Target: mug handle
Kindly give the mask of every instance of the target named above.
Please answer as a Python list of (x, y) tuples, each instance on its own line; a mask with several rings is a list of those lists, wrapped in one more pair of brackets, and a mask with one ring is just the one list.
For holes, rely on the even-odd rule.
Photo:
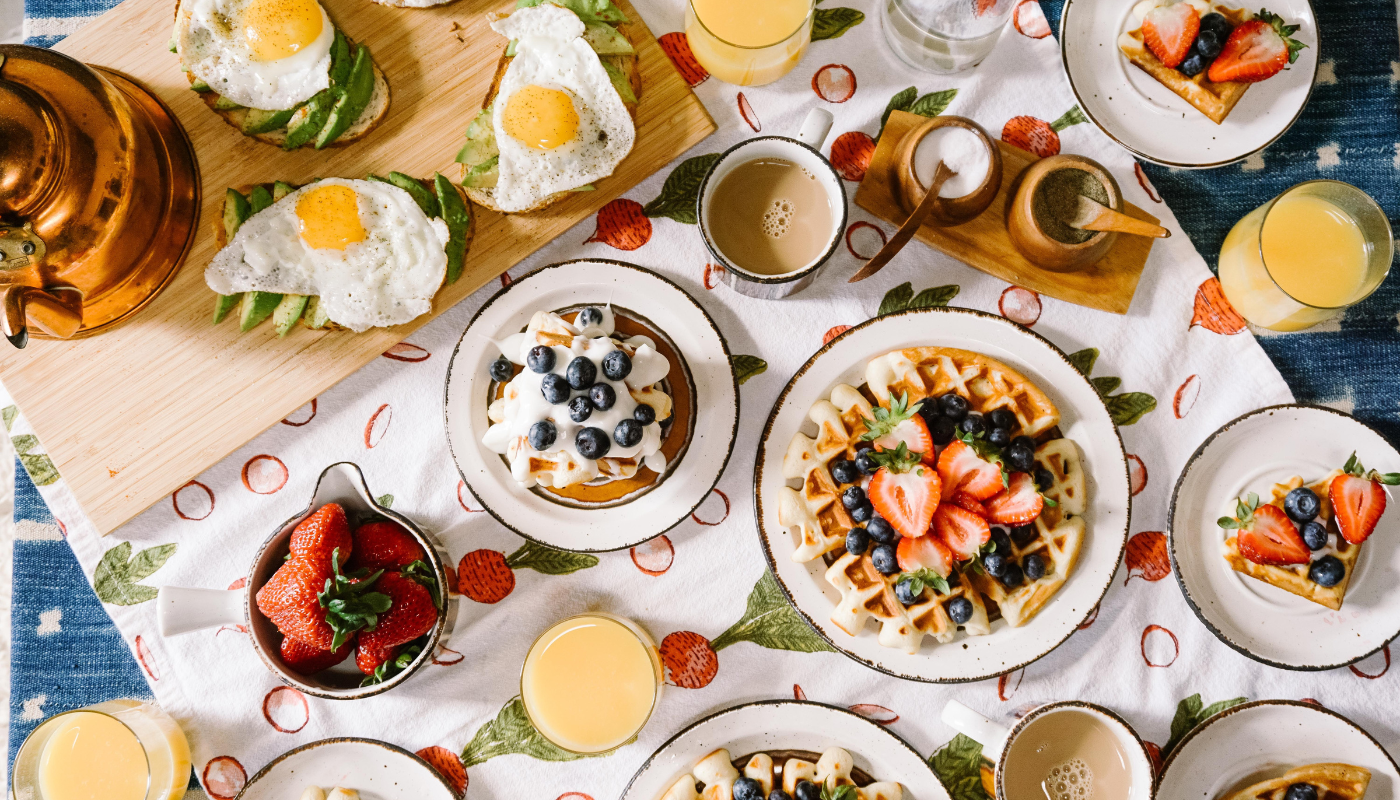
[(982, 756), (994, 764), (998, 761), (1005, 746), (1010, 730), (992, 721), (965, 705), (955, 700), (950, 700), (945, 706), (941, 714), (941, 721), (983, 745)]
[(241, 589), (225, 590), (161, 586), (158, 590), (156, 601), (158, 627), (162, 636), (174, 636), (222, 625), (244, 625), (244, 598), (247, 592)]
[(795, 138), (815, 149), (820, 150), (834, 122), (834, 116), (828, 111), (821, 108), (813, 108), (805, 118)]

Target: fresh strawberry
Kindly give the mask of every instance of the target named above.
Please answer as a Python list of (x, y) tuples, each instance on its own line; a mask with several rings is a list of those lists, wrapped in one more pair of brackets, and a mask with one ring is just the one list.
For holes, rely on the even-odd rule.
[(922, 536), (915, 538), (901, 538), (897, 547), (898, 565), (903, 572), (915, 572), (921, 570), (930, 570), (944, 577), (948, 576), (951, 572), (954, 561), (954, 555), (944, 543), (936, 536)]
[(876, 451), (893, 451), (902, 442), (910, 452), (930, 464), (934, 462), (935, 447), (926, 423), (918, 413), (920, 403), (915, 403), (913, 408), (909, 408), (907, 392), (896, 399), (891, 395), (889, 408), (876, 406), (873, 410), (874, 419), (862, 418), (867, 431), (860, 437), (862, 441), (873, 441)]
[(397, 654), (399, 649), (397, 645), (386, 647), (367, 647), (362, 640), (356, 651), (356, 665), (365, 675), (373, 675), (378, 671), (384, 668)]
[(1371, 535), (1385, 510), (1388, 497), (1383, 485), (1400, 485), (1400, 473), (1383, 474), (1374, 470), (1366, 471), (1354, 452), (1343, 468), (1343, 474), (1334, 478), (1329, 486), (1328, 494), (1342, 535), (1350, 544), (1361, 544)]
[(933, 516), (933, 529), (937, 535), (960, 560), (973, 559), (978, 554), (980, 547), (990, 541), (990, 526), (986, 520), (955, 505), (943, 504), (938, 507)]
[(1190, 3), (1180, 2), (1173, 4), (1154, 7), (1143, 20), (1141, 29), (1146, 46), (1166, 67), (1175, 68), (1182, 63), (1191, 52), (1200, 29), (1200, 15)]
[(1310, 551), (1295, 525), (1280, 508), (1270, 505), (1260, 505), (1258, 494), (1250, 493), (1244, 500), (1237, 500), (1236, 515), (1232, 517), (1220, 517), (1217, 522), (1222, 528), (1237, 531), (1236, 540), (1240, 553), (1248, 560), (1261, 565), (1281, 566), (1310, 563)]
[(319, 650), (331, 651), (335, 633), (327, 622), (325, 611), (321, 606), (319, 597), (331, 575), (330, 567), (295, 558), (282, 565), (258, 591), (256, 597), (257, 607), (278, 629), (284, 636), (296, 639)]
[(418, 581), (395, 572), (387, 572), (380, 578), (375, 588), (390, 598), (390, 605), (387, 612), (380, 615), (375, 626), (366, 628), (360, 635), (360, 649), (373, 652), (386, 650), (391, 647), (409, 642), (430, 631), (438, 620), (438, 612), (432, 593)]
[(352, 554), (353, 539), (344, 510), (339, 504), (331, 503), (322, 507), (296, 526), (292, 534), (289, 547), (293, 558), (299, 558), (319, 564), (329, 564), (333, 552), (338, 550), (339, 563), (343, 566)]
[(937, 469), (942, 485), (942, 498), (950, 501), (959, 491), (979, 501), (988, 499), (1002, 491), (1005, 487), (999, 465), (983, 459), (971, 445), (961, 440), (954, 440), (941, 453), (937, 462)]
[(345, 642), (338, 651), (323, 650), (307, 644), (291, 637), (284, 637), (280, 647), (280, 653), (283, 664), (292, 671), (303, 676), (310, 676), (330, 668), (344, 661), (354, 646), (353, 640)]
[(396, 570), (415, 561), (426, 559), (426, 554), (413, 535), (396, 522), (384, 520), (363, 524), (355, 530), (353, 536), (353, 554), (346, 567), (351, 570), (363, 569), (372, 571), (380, 569)]
[(989, 513), (987, 507), (976, 499), (962, 491), (956, 493), (952, 499), (953, 504), (978, 516), (984, 519), (989, 518)]
[(904, 537), (920, 537), (927, 533), (936, 507), (939, 503), (942, 489), (939, 477), (934, 468), (919, 461), (919, 454), (910, 452), (903, 441), (892, 451), (878, 452), (872, 457), (881, 465), (872, 478), (867, 490), (867, 495), (876, 512), (888, 522)]
[(1207, 72), (1208, 79), (1213, 82), (1259, 82), (1277, 74), (1297, 59), (1299, 51), (1307, 46), (1290, 37), (1300, 28), (1296, 25), (1285, 25), (1281, 18), (1262, 9), (1256, 17), (1234, 28)]
[(986, 501), (987, 518), (992, 522), (1008, 525), (1021, 525), (1029, 523), (1039, 516), (1045, 505), (1044, 499), (1040, 494), (1031, 476), (1025, 473), (1014, 473), (1011, 477), (1010, 488)]

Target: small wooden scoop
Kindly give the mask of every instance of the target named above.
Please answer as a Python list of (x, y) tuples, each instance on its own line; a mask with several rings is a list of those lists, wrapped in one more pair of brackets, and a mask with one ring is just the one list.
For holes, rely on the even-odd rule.
[(939, 199), (939, 193), (944, 182), (957, 174), (940, 160), (924, 197), (912, 214), (882, 249), (848, 280), (848, 283), (858, 282), (875, 274), (881, 269), (907, 244), (930, 214)]
[(1078, 204), (1075, 216), (1066, 220), (1066, 225), (1083, 230), (1102, 231), (1113, 231), (1127, 234), (1159, 238), (1168, 238), (1172, 233), (1164, 227), (1140, 220), (1109, 208), (1081, 194), (1078, 198)]

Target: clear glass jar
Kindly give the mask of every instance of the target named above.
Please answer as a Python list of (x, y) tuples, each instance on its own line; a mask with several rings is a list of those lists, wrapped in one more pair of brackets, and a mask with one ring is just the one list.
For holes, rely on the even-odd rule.
[(976, 66), (990, 54), (1006, 27), (1018, 0), (880, 0), (881, 25), (887, 44), (901, 60), (917, 69), (944, 74), (960, 72)]

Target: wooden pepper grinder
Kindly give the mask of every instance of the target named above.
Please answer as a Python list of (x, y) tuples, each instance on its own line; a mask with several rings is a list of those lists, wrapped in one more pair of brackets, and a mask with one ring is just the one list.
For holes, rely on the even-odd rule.
[(1062, 272), (1076, 271), (1095, 263), (1106, 255), (1117, 240), (1118, 232), (1086, 230), (1069, 225), (1078, 212), (1080, 197), (1086, 197), (1114, 211), (1121, 212), (1125, 205), (1119, 185), (1104, 167), (1091, 159), (1076, 155), (1062, 154), (1045, 158), (1029, 166), (1022, 174), (1008, 210), (1008, 231), (1013, 244), (1030, 261), (1047, 270)]

